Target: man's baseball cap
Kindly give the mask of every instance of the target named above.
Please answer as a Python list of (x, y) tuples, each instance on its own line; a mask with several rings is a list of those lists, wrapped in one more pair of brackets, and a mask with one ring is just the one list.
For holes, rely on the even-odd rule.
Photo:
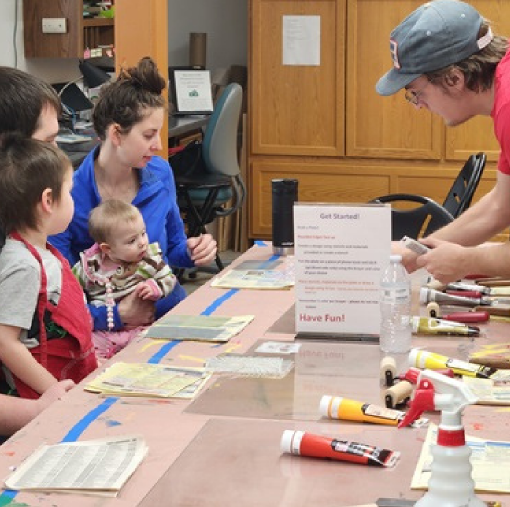
[(458, 0), (435, 0), (422, 5), (402, 21), (392, 32), (390, 36), (390, 50), (393, 63), (393, 68), (380, 78), (376, 86), (376, 91), (381, 95), (392, 95), (425, 73), (438, 70), (458, 62), (481, 50), (489, 44), (493, 37), (490, 30), (479, 39), (478, 34), (483, 18), (472, 6)]

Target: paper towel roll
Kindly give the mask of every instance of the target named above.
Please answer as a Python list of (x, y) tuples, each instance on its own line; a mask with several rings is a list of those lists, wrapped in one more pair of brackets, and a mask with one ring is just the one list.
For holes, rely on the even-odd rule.
[(193, 32), (189, 34), (189, 66), (196, 67), (205, 68), (206, 66), (207, 33), (193, 33)]

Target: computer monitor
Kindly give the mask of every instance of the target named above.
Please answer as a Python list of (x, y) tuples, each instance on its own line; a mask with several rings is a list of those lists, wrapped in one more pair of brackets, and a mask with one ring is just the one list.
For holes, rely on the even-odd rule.
[(89, 110), (93, 108), (93, 104), (75, 83), (67, 84), (69, 83), (57, 83), (52, 85), (59, 94), (63, 89), (63, 91), (60, 97), (63, 104), (64, 104), (74, 112)]

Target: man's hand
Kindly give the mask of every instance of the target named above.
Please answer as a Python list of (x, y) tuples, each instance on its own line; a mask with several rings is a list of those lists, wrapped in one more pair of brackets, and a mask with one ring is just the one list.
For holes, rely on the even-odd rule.
[(411, 273), (420, 268), (415, 264), (418, 257), (416, 253), (412, 252), (410, 249), (406, 248), (404, 244), (400, 241), (392, 241), (391, 248), (391, 253), (395, 255), (402, 255), (402, 263), (408, 273)]
[(204, 266), (210, 264), (215, 259), (217, 251), (217, 244), (211, 234), (201, 234), (200, 236), (188, 238), (187, 242), (187, 246), (190, 252), (190, 256), (196, 266)]
[(155, 305), (153, 301), (141, 299), (137, 294), (135, 290), (132, 293), (122, 299), (118, 305), (118, 310), (122, 323), (128, 328), (132, 328), (140, 326), (149, 325), (154, 321)]
[(457, 244), (431, 238), (425, 238), (422, 242), (431, 248), (431, 251), (417, 258), (417, 265), (426, 269), (435, 279), (444, 284), (456, 281), (462, 278), (471, 272), (467, 260), (467, 254), (468, 248), (461, 246)]

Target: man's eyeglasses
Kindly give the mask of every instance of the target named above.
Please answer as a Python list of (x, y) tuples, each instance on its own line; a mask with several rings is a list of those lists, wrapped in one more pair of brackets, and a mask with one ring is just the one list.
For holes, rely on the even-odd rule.
[(407, 89), (405, 93), (405, 98), (409, 103), (414, 105), (417, 106), (420, 100), (420, 97), (429, 84), (431, 84), (432, 80), (428, 80), (426, 84), (419, 90), (418, 91), (414, 90), (411, 90)]

